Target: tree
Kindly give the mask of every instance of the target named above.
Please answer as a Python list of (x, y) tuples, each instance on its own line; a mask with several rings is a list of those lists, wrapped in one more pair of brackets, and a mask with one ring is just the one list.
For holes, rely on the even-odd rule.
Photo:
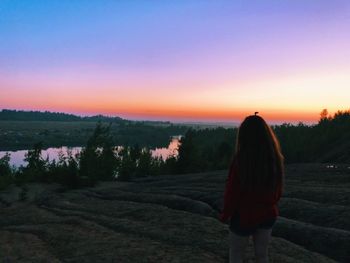
[(12, 170), (10, 164), (10, 154), (6, 152), (4, 156), (0, 158), (0, 177), (8, 176), (12, 174)]
[(143, 177), (151, 174), (152, 159), (152, 155), (150, 150), (146, 148), (145, 148), (141, 150), (140, 151), (140, 152), (136, 170), (136, 176)]
[(7, 153), (2, 157), (0, 159), (0, 189), (6, 188), (6, 187), (12, 183), (14, 178), (13, 176), (14, 172), (10, 165), (10, 155), (11, 154)]
[(199, 164), (199, 157), (197, 148), (194, 142), (194, 140), (195, 132), (191, 129), (190, 129), (186, 132), (185, 136), (182, 137), (180, 141), (180, 145), (178, 153), (177, 170), (180, 173), (194, 172), (199, 170), (200, 168), (198, 164)]
[(96, 127), (92, 135), (89, 139), (85, 148), (81, 151), (79, 164), (80, 168), (80, 174), (83, 178), (88, 179), (88, 184), (95, 184), (99, 180), (111, 180), (115, 179), (116, 172), (118, 164), (118, 160), (114, 151), (114, 144), (112, 138), (110, 134), (110, 125), (105, 127), (99, 122)]
[(120, 152), (120, 157), (121, 159), (118, 171), (118, 174), (117, 179), (121, 181), (129, 181), (133, 176), (135, 172), (136, 168), (136, 163), (131, 157), (130, 151), (130, 147), (126, 147), (128, 146), (125, 147), (124, 146)]
[(24, 160), (29, 163), (28, 164), (27, 166), (22, 168), (18, 179), (20, 183), (29, 182), (33, 181), (48, 182), (50, 178), (48, 178), (47, 169), (48, 160), (44, 160), (41, 155), (42, 149), (42, 142), (38, 143), (34, 144), (33, 149), (28, 151), (25, 155), (25, 159)]
[(78, 165), (77, 156), (73, 156), (72, 152), (68, 150), (68, 157), (66, 157), (61, 151), (59, 154), (59, 158), (57, 163), (54, 159), (49, 165), (48, 168), (48, 172), (53, 179), (52, 180), (63, 185), (64, 186), (72, 189), (77, 188), (80, 186), (79, 170)]
[(327, 109), (323, 109), (320, 114), (320, 121), (324, 121), (328, 120), (328, 110)]

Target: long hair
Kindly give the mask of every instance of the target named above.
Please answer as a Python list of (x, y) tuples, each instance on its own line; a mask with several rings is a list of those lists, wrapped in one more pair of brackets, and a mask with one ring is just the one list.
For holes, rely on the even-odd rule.
[(281, 152), (279, 143), (271, 127), (260, 116), (252, 115), (245, 118), (239, 128), (236, 144), (236, 150), (233, 162), (237, 165), (241, 189), (252, 191), (275, 191), (279, 185), (283, 187), (284, 167), (284, 158)]

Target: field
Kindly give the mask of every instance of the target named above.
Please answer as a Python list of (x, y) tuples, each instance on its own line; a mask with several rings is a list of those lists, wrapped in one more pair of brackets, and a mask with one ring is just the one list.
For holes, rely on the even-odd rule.
[[(12, 187), (0, 193), (0, 227), (0, 252), (1, 260), (7, 262), (21, 261), (44, 262), (228, 262), (227, 226), (217, 220), (218, 209), (221, 205), (226, 171), (205, 173), (167, 176), (148, 177), (127, 183), (115, 182), (101, 184), (93, 188), (70, 191), (65, 191), (58, 186), (33, 184), (24, 188)], [(271, 262), (350, 262), (350, 168), (345, 165), (329, 168), (324, 164), (297, 164), (288, 166), (286, 170), (286, 188), (280, 203), (281, 215), (274, 228), (270, 251)], [(251, 242), (246, 254), (246, 262), (254, 262), (253, 250)]]

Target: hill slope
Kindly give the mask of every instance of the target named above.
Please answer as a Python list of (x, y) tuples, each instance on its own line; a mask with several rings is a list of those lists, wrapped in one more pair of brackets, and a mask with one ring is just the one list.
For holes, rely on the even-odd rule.
[[(2, 208), (0, 208), (0, 255), (3, 260), (14, 261), (89, 262), (104, 262), (108, 261), (127, 262), (226, 262), (228, 258), (228, 227), (216, 220), (217, 210), (221, 203), (226, 171), (220, 171), (211, 173), (150, 177), (127, 183), (105, 183), (93, 188), (59, 193), (55, 186), (51, 186), (29, 185), (26, 193), (27, 201), (19, 202), (17, 197), (24, 197), (19, 188), (14, 188), (0, 194)], [(286, 191), (281, 203), (282, 216), (274, 229), (270, 252), (271, 262), (334, 262), (331, 258), (344, 263), (349, 259), (350, 243), (349, 211), (350, 191), (346, 181), (339, 184), (327, 182), (329, 176), (327, 169), (319, 165), (298, 166), (288, 166)], [(253, 250), (251, 242), (247, 251), (247, 262), (254, 262)], [(349, 174), (344, 171), (333, 178), (349, 178)]]

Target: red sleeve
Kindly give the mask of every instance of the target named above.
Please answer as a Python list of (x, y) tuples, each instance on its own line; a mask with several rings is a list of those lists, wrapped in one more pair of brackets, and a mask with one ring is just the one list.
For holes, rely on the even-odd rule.
[(224, 204), (223, 209), (220, 215), (220, 219), (222, 222), (226, 222), (229, 218), (230, 219), (237, 207), (238, 199), (238, 192), (239, 194), (238, 187), (237, 176), (235, 164), (236, 163), (232, 162), (227, 179), (226, 178), (226, 183), (224, 195)]
[(281, 182), (278, 186), (276, 193), (276, 201), (277, 203), (280, 199), (282, 195), (282, 184)]

